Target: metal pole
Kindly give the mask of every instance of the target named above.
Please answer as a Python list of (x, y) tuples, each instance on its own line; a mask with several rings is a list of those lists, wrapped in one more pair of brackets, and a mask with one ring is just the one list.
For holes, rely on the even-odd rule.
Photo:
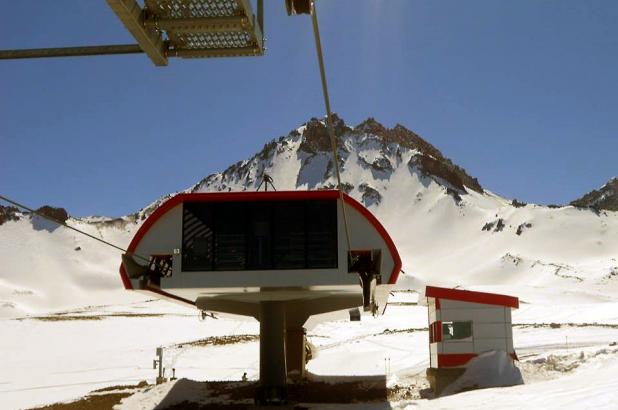
[(46, 58), (65, 57), (90, 56), (103, 55), (128, 54), (144, 53), (138, 44), (120, 44), (118, 45), (82, 46), (51, 48), (21, 49), (17, 50), (0, 50), (0, 60), (11, 59)]

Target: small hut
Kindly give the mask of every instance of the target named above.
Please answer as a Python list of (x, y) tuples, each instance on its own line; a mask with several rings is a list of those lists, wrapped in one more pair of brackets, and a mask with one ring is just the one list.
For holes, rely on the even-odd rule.
[(505, 295), (455, 289), (427, 286), (425, 291), (428, 307), (430, 355), (430, 366), (426, 372), (432, 388), (438, 394), (449, 384), (464, 373), (467, 362), (482, 353), (489, 351), (506, 351), (515, 361), (517, 357), (513, 346), (511, 309), (520, 307), (518, 298)]

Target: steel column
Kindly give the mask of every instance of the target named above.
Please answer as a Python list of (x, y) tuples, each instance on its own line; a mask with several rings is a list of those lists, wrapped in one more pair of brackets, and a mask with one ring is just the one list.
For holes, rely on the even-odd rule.
[(256, 400), (257, 404), (279, 403), (285, 402), (287, 398), (287, 391), (286, 387), (287, 375), (286, 366), (285, 333), (285, 302), (266, 301), (268, 302), (260, 302), (260, 386), (256, 393)]

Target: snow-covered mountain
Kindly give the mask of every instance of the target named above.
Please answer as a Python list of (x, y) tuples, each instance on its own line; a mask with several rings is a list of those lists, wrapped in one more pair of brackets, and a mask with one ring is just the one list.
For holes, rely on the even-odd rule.
[[(362, 201), (366, 206), (379, 205), (391, 182), (391, 178), (402, 165), (413, 176), (427, 184), (432, 180), (443, 186), (456, 201), (460, 200), (459, 195), (467, 192), (465, 188), (483, 194), (483, 189), (476, 178), (471, 177), (462, 169), (443, 156), (440, 151), (413, 132), (398, 124), (393, 129), (386, 128), (371, 117), (352, 129), (334, 113), (333, 122), (338, 144), (338, 153), (343, 184), (347, 193)], [(332, 188), (337, 185), (330, 141), (324, 121), (314, 118), (286, 136), (270, 142), (258, 153), (248, 160), (238, 162), (222, 172), (208, 176), (190, 190), (194, 192), (254, 190), (260, 185), (264, 173), (273, 178), (275, 186), (281, 190), (298, 190)]]
[[(334, 117), (342, 181), (346, 191), (364, 204), (380, 219), (394, 239), (403, 259), (402, 287), (421, 289), (425, 283), (452, 286), (465, 286), (511, 293), (514, 287), (525, 286), (527, 299), (543, 298), (548, 288), (565, 290), (576, 300), (603, 299), (618, 295), (618, 213), (577, 208), (572, 206), (552, 208), (505, 199), (484, 189), (478, 181), (415, 133), (400, 125), (388, 129), (371, 118), (354, 127)], [(4, 207), (0, 214), (0, 316), (17, 316), (71, 305), (105, 303), (126, 298), (116, 272), (120, 258), (117, 251), (65, 229)], [(252, 158), (236, 163), (222, 172), (208, 176), (183, 192), (236, 191), (258, 189), (264, 174), (271, 176), (277, 190), (301, 190), (336, 187), (336, 179), (327, 131), (323, 120), (312, 119), (287, 135), (271, 141)], [(125, 247), (141, 223), (169, 195), (153, 202), (137, 213), (116, 219), (95, 217), (78, 219), (69, 218), (68, 223)], [(614, 189), (615, 180), (604, 193)]]

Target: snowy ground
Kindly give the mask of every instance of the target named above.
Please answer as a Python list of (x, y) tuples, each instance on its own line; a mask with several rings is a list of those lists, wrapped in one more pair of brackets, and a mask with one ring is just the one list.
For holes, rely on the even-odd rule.
[[(366, 403), (367, 408), (452, 408), (479, 408), (491, 403), (494, 408), (614, 408), (618, 395), (618, 345), (618, 311), (614, 303), (543, 305), (522, 305), (522, 309), (514, 312), (514, 336), (525, 386), (475, 391), (433, 400), (420, 399), (420, 391), (428, 386), (423, 376), (428, 363), (426, 308), (412, 304), (408, 295), (398, 294), (384, 317), (364, 317), (360, 323), (342, 320), (322, 323), (309, 331), (310, 340), (318, 349), (318, 355), (307, 365), (310, 373), (324, 377), (339, 375), (386, 375), (389, 387), (400, 386), (408, 393), (405, 398), (383, 403)], [(0, 409), (17, 409), (79, 398), (93, 390), (108, 386), (137, 384), (142, 379), (152, 383), (157, 372), (151, 368), (156, 346), (165, 346), (165, 367), (175, 368), (177, 377), (193, 380), (239, 380), (245, 371), (251, 381), (258, 378), (258, 325), (255, 321), (226, 317), (199, 319), (195, 311), (162, 301), (146, 302), (88, 308), (37, 318), (0, 320), (0, 349), (3, 365), (0, 369)], [(164, 398), (174, 385), (169, 383), (125, 399), (118, 409), (152, 409)], [(321, 408), (345, 408), (345, 405), (308, 405)], [(202, 390), (195, 390), (192, 394), (197, 401)], [(204, 340), (202, 344), (190, 344), (197, 340)], [(217, 338), (232, 335), (238, 338)], [(530, 321), (532, 316), (541, 320)]]

